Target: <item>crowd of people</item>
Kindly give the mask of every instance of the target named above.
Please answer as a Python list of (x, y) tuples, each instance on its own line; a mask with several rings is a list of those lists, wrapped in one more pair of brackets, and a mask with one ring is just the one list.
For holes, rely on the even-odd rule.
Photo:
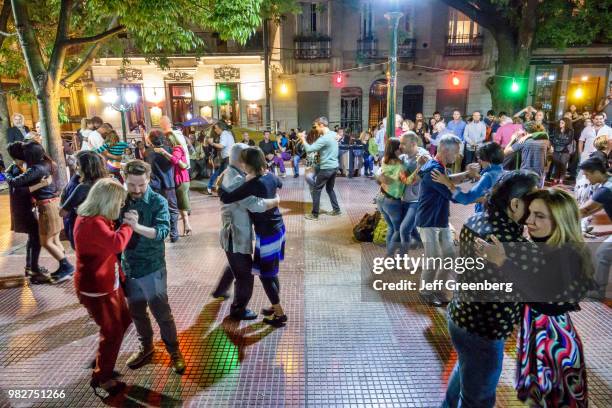
[[(228, 261), (212, 296), (225, 300), (234, 286), (230, 317), (239, 320), (255, 320), (259, 315), (248, 307), (257, 275), (271, 306), (261, 310), (264, 323), (282, 328), (289, 320), (282, 306), (279, 275), (287, 238), (278, 195), (289, 168), (299, 178), (301, 161), (313, 208), (304, 217), (314, 222), (321, 217), (321, 194), (324, 187), (331, 203), (330, 217), (343, 214), (334, 188), (337, 176), (373, 177), (381, 189), (374, 200), (387, 225), (386, 252), (389, 257), (423, 247), (426, 257), (450, 258), (457, 253), (487, 255), (486, 275), (497, 276), (503, 271), (523, 269), (526, 258), (533, 276), (550, 265), (571, 264), (576, 285), (563, 303), (505, 301), (475, 302), (426, 288), (419, 293), (424, 303), (437, 307), (448, 305), (449, 332), (459, 359), (450, 379), (444, 406), (492, 407), (502, 367), (504, 344), (516, 325), (520, 326), (517, 387), (518, 397), (537, 406), (587, 406), (586, 375), (582, 347), (569, 313), (579, 310), (578, 303), (586, 297), (604, 298), (612, 259), (612, 238), (608, 238), (598, 249), (594, 269), (582, 254), (591, 216), (602, 209), (612, 218), (612, 177), (608, 174), (612, 143), (612, 129), (605, 124), (606, 114), (570, 111), (556, 124), (544, 123), (544, 113), (528, 107), (512, 115), (474, 112), (466, 121), (458, 110), (447, 123), (438, 111), (427, 122), (420, 112), (413, 121), (396, 116), (393, 135), (386, 135), (387, 121), (357, 135), (339, 126), (332, 130), (326, 117), (315, 118), (311, 129), (275, 133), (265, 130), (258, 145), (246, 131), (239, 140), (225, 121), (217, 121), (207, 130), (186, 135), (163, 116), (158, 128), (148, 131), (141, 122), (135, 129), (142, 137), (127, 144), (110, 125), (97, 117), (85, 119), (66, 152), (72, 177), (61, 192), (56, 184), (58, 168), (45, 152), (37, 132), (28, 131), (21, 115), (14, 115), (8, 151), (13, 163), (5, 172), (10, 191), (12, 231), (28, 234), (25, 274), (33, 284), (57, 284), (74, 277), (76, 295), (100, 329), (100, 342), (91, 380), (92, 388), (116, 395), (126, 386), (116, 379), (113, 371), (125, 332), (133, 321), (141, 346), (126, 362), (131, 369), (141, 367), (154, 352), (150, 311), (157, 323), (175, 372), (181, 374), (186, 370), (167, 293), (166, 239), (174, 243), (193, 234), (190, 218), (190, 181), (207, 177), (206, 193), (219, 195), (221, 203), (220, 243)], [(450, 202), (474, 206), (474, 213), (457, 233), (450, 222)], [(422, 269), (421, 279), (427, 283), (446, 279), (454, 272), (434, 267)], [(51, 273), (38, 264), (41, 246), (58, 262), (58, 268)], [(60, 239), (62, 229), (76, 254), (76, 265), (70, 264)], [(537, 370), (543, 365), (555, 373), (552, 382), (543, 384)], [(575, 178), (574, 196), (557, 186)], [(507, 242), (531, 244), (509, 251)], [(569, 364), (558, 356), (575, 355)], [(526, 225), (529, 237), (522, 235)]]

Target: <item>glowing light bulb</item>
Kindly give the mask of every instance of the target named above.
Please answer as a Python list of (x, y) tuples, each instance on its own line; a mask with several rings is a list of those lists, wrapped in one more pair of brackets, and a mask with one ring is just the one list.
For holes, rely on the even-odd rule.
[(125, 101), (129, 104), (133, 104), (137, 102), (138, 98), (138, 96), (136, 92), (132, 90), (129, 90), (125, 93), (124, 98), (125, 96)]
[(459, 86), (460, 84), (460, 80), (454, 73), (452, 77), (452, 82), (453, 86)]
[(520, 87), (519, 86), (517, 82), (513, 79), (513, 81), (511, 87), (511, 91), (514, 93), (518, 92)]
[(578, 99), (579, 99), (583, 98), (584, 94), (583, 88), (579, 87), (575, 90), (574, 95), (574, 97)]
[(282, 95), (286, 95), (288, 93), (288, 89), (287, 85), (283, 82), (280, 86), (280, 92)]

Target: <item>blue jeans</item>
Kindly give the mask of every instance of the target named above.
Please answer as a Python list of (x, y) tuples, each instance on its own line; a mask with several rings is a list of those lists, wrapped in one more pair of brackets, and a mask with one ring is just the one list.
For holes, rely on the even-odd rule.
[(393, 255), (400, 246), (401, 241), (400, 236), (400, 227), (402, 220), (402, 204), (401, 200), (392, 199), (384, 196), (380, 202), (380, 209), (387, 224), (387, 232), (386, 241), (387, 255)]
[(418, 202), (406, 202), (402, 201), (402, 220), (400, 226), (400, 238), (403, 252), (407, 252), (412, 237), (415, 242), (421, 242), (420, 236), (416, 228), (416, 215), (418, 206)]
[(294, 171), (294, 175), (299, 175), (299, 163), (301, 159), (301, 156), (297, 155), (294, 155), (292, 158), (293, 167)]
[(493, 340), (473, 334), (458, 326), (449, 319), (448, 324), (451, 339), (458, 356), (458, 360), (450, 377), (445, 400), (441, 407), (446, 408), (453, 408), (457, 407), (468, 408), (493, 408), (496, 400), (496, 390), (502, 370), (504, 347), (505, 340)]
[(371, 175), (373, 174), (374, 162), (374, 158), (373, 156), (368, 154), (368, 156), (364, 155), (364, 172), (367, 177), (367, 175)]
[(214, 187), (215, 183), (215, 182), (218, 177), (227, 167), (229, 163), (229, 158), (227, 158), (222, 160), (221, 164), (212, 174), (208, 184), (208, 188), (212, 189)]

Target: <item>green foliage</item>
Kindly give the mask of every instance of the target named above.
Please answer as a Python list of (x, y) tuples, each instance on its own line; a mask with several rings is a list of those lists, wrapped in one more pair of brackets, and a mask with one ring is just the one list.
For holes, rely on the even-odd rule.
[(67, 112), (67, 108), (65, 103), (61, 102), (58, 106), (58, 119), (61, 125), (69, 122), (70, 120)]
[(612, 42), (612, 12), (612, 0), (588, 0), (578, 1), (556, 0), (544, 0), (538, 7), (539, 20), (536, 33), (536, 46), (545, 46), (559, 48), (565, 48), (571, 46), (587, 46), (594, 42), (607, 43)]

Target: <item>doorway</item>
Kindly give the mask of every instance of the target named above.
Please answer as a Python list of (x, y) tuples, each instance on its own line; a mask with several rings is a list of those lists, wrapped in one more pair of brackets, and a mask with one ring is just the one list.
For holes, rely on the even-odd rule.
[(403, 88), (402, 107), (402, 114), (404, 119), (409, 119), (414, 121), (417, 113), (421, 113), (423, 110), (423, 98), (424, 90), (423, 86), (419, 85), (414, 85), (412, 86), (406, 86)]
[(191, 83), (168, 83), (170, 98), (171, 115), (173, 123), (182, 123), (192, 118), (193, 106), (192, 88)]
[(238, 83), (217, 83), (216, 86), (217, 108), (217, 117), (227, 123), (238, 127), (240, 123), (240, 112), (238, 87)]
[(378, 125), (386, 115), (387, 103), (387, 79), (379, 79), (374, 81), (370, 88), (369, 97), (369, 112), (368, 125), (369, 129)]

